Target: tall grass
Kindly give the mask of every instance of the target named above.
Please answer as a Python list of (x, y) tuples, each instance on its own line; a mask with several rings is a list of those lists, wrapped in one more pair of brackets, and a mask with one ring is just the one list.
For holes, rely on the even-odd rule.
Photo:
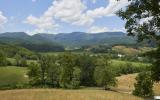
[(132, 95), (115, 92), (102, 90), (84, 90), (67, 90), (47, 89), (38, 89), (34, 90), (29, 89), (31, 90), (20, 90), (8, 91), (0, 92), (0, 99), (7, 100), (143, 100), (143, 99)]

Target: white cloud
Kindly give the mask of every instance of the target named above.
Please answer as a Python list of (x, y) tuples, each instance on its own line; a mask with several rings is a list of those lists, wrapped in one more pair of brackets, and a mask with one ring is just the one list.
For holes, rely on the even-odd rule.
[(32, 0), (32, 2), (36, 2), (38, 0)]
[(5, 23), (7, 23), (8, 20), (7, 17), (6, 18), (0, 10), (0, 28), (2, 28)]
[(35, 30), (33, 33), (38, 32), (36, 33), (41, 33), (50, 31), (55, 29), (58, 28), (58, 24), (56, 24), (52, 18), (53, 17), (46, 16), (42, 16), (39, 18), (35, 17), (31, 15), (29, 16), (28, 16), (26, 20), (23, 22), (31, 25), (32, 25), (37, 28)]
[(95, 33), (104, 32), (108, 31), (108, 28), (106, 27), (102, 27), (92, 26), (92, 27), (88, 29), (88, 33)]
[(79, 20), (79, 19), (82, 15), (85, 9), (87, 8), (84, 3), (80, 0), (56, 0), (58, 1), (54, 1), (52, 7), (49, 9), (48, 10), (46, 13), (51, 13), (57, 18), (61, 19), (62, 21), (69, 22), (73, 22)]
[(87, 16), (90, 16), (91, 18), (95, 18), (107, 16), (114, 16), (116, 12), (117, 11), (122, 8), (123, 8), (129, 4), (128, 0), (122, 0), (118, 1), (114, 0), (109, 0), (109, 4), (105, 7), (100, 7), (93, 10), (91, 10), (87, 11)]
[(38, 28), (43, 29), (50, 29), (54, 28), (58, 26), (59, 25), (55, 24), (54, 20), (52, 20), (52, 18), (47, 16), (43, 16), (39, 18), (35, 17), (31, 15), (29, 16), (28, 16), (25, 22), (26, 23), (30, 24)]
[[(106, 7), (101, 7), (91, 10), (87, 10), (87, 7), (84, 0), (54, 0), (51, 6), (49, 7), (47, 11), (45, 11), (43, 15), (38, 18), (31, 15), (26, 18), (25, 23), (27, 23), (36, 27), (37, 29), (42, 30), (46, 30), (56, 28), (57, 24), (55, 22), (57, 19), (63, 22), (69, 23), (73, 25), (82, 25), (80, 26), (92, 25), (97, 17), (98, 18), (109, 16), (113, 16), (115, 15), (114, 13), (125, 6), (129, 4), (128, 1), (129, 0), (121, 0), (117, 2), (116, 0), (109, 0), (109, 4), (107, 5), (106, 3)], [(95, 0), (90, 0), (94, 3), (97, 1)]]
[(53, 34), (59, 34), (55, 31), (57, 30), (48, 30), (40, 29), (37, 29), (33, 30), (32, 31), (30, 30), (24, 31), (29, 35), (33, 35), (38, 33), (42, 33)]
[(111, 29), (107, 28), (109, 27), (103, 27), (93, 26), (89, 28), (87, 32), (90, 33), (94, 34), (94, 33), (107, 32), (126, 32), (126, 30), (124, 28), (120, 29), (115, 29), (117, 28)]

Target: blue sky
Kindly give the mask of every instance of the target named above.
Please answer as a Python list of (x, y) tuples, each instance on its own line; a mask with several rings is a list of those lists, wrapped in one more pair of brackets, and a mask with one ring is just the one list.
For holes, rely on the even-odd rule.
[(124, 21), (123, 21), (118, 17), (114, 14), (117, 10), (124, 7), (128, 4), (127, 0), (122, 0), (119, 2), (112, 0), (0, 0), (0, 32), (15, 32), (22, 31), (26, 32), (30, 34), (43, 33), (50, 33), (54, 34), (59, 33), (67, 33), (75, 31), (80, 31), (84, 32), (93, 33), (107, 31), (125, 31), (124, 28)]

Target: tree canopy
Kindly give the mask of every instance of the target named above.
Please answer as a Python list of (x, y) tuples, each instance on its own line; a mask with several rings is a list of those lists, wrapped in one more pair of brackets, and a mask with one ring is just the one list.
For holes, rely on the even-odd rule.
[(126, 28), (129, 35), (131, 35), (138, 36), (138, 40), (151, 39), (156, 39), (159, 43), (160, 37), (160, 33), (159, 35), (160, 29), (160, 5), (159, 0), (128, 0), (130, 3), (127, 7), (126, 9), (122, 9), (116, 14), (126, 21), (125, 28)]
[(160, 81), (160, 69), (159, 64), (160, 60), (159, 56), (160, 56), (159, 52), (160, 44), (160, 0), (127, 0), (131, 3), (124, 9), (121, 9), (121, 10), (117, 12), (117, 15), (122, 18), (122, 19), (126, 21), (125, 27), (127, 31), (128, 35), (130, 35), (138, 37), (138, 41), (142, 41), (146, 39), (148, 40), (152, 40), (156, 41), (156, 42), (158, 49), (154, 50), (151, 54), (154, 52), (154, 55), (151, 55), (154, 60), (153, 62), (152, 73), (152, 78), (156, 81)]

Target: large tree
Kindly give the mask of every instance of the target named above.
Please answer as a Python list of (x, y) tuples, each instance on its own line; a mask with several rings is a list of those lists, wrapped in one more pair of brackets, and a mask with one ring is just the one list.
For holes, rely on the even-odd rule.
[(116, 81), (115, 74), (113, 70), (110, 66), (109, 59), (108, 58), (104, 58), (102, 57), (98, 59), (96, 63), (96, 69), (95, 67), (94, 77), (96, 82), (98, 86), (103, 86), (106, 90), (110, 88), (110, 86), (116, 86)]
[(126, 21), (125, 27), (126, 29), (128, 34), (131, 35), (138, 37), (139, 42), (140, 41), (146, 40), (152, 40), (156, 41), (157, 48), (154, 52), (154, 55), (152, 55), (153, 60), (154, 59), (152, 71), (152, 78), (156, 81), (160, 81), (160, 52), (159, 54), (160, 50), (160, 0), (127, 0), (131, 3), (124, 9), (124, 8), (120, 10), (117, 14), (119, 16), (124, 20)]

